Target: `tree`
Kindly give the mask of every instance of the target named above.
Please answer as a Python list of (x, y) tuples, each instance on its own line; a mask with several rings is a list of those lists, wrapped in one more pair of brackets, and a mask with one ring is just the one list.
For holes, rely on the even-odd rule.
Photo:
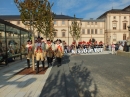
[(74, 19), (70, 27), (70, 32), (69, 32), (71, 35), (74, 41), (78, 40), (81, 36), (81, 23), (78, 23), (74, 14)]
[(72, 37), (74, 42), (73, 41), (74, 47), (75, 51), (76, 49), (77, 43), (81, 36), (81, 24), (82, 26), (81, 22), (79, 23), (76, 18), (74, 14), (74, 19), (70, 27), (70, 29), (69, 33), (70, 33)]
[[(48, 31), (47, 33), (46, 29), (47, 29), (46, 23), (46, 19), (47, 17), (51, 17), (51, 14), (48, 12), (51, 12), (51, 7), (52, 7), (48, 1), (49, 0), (44, 0), (43, 3), (40, 3), (39, 0), (22, 0), (24, 1), (18, 0), (14, 0), (14, 1), (16, 5), (19, 10), (21, 19), (23, 24), (26, 25), (30, 26), (30, 30), (32, 35), (32, 43), (34, 46), (34, 37), (35, 35), (34, 28), (41, 33), (42, 33), (47, 36), (47, 34), (48, 36), (50, 32)], [(35, 70), (34, 59), (34, 55), (33, 53), (32, 58), (33, 70)], [(43, 31), (46, 31), (46, 33), (43, 33)], [(49, 27), (51, 27), (50, 25)]]
[(39, 8), (39, 13), (44, 13), (39, 15), (41, 16), (39, 16), (35, 26), (36, 26), (38, 32), (42, 33), (46, 38), (47, 40), (48, 36), (51, 40), (52, 39), (54, 38), (53, 30), (54, 28), (53, 23), (53, 19), (54, 15), (51, 11), (51, 9), (53, 5), (54, 4), (51, 4), (46, 0), (42, 3), (44, 4)]

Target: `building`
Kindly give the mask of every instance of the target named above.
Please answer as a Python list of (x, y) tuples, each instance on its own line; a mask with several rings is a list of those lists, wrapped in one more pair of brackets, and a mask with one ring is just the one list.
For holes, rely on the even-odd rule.
[(123, 9), (112, 9), (106, 12), (97, 18), (98, 19), (103, 19), (104, 21), (105, 28), (103, 29), (105, 30), (104, 37), (104, 42), (110, 44), (113, 42), (114, 43), (118, 42), (119, 41), (125, 40), (127, 39), (129, 35), (128, 28), (127, 26), (130, 25), (130, 5), (125, 8)]
[[(82, 27), (81, 32), (81, 38), (78, 40), (83, 41), (89, 41), (89, 39), (94, 38), (98, 41), (103, 41), (104, 43), (104, 20), (99, 19), (95, 20), (92, 19), (88, 20), (84, 20), (81, 18), (76, 18), (78, 22), (82, 24), (81, 27)], [(69, 27), (70, 27), (72, 22), (74, 19), (74, 17), (72, 17), (64, 15), (55, 15), (54, 19), (54, 23), (55, 33), (54, 31), (55, 35), (54, 33), (55, 37), (55, 40), (60, 38), (61, 39), (65, 41), (66, 41), (66, 43), (70, 45), (73, 41), (73, 39), (70, 33), (69, 32)], [(1, 18), (11, 23), (24, 28), (28, 30), (31, 28), (29, 26), (25, 26), (22, 22), (21, 20), (20, 22), (20, 16), (18, 15), (3, 15), (5, 16), (0, 16), (0, 18)], [(35, 33), (35, 36), (38, 36), (38, 33)]]
[[(92, 19), (86, 20), (85, 20), (81, 18), (77, 18), (77, 21), (81, 24), (81, 39), (80, 37), (79, 41), (90, 41), (88, 40), (92, 38), (96, 39), (97, 42), (101, 41), (106, 44), (111, 44), (112, 42), (115, 43), (122, 40), (126, 40), (129, 35), (127, 26), (130, 25), (130, 6), (125, 7), (127, 8), (121, 9), (112, 9), (106, 12), (100, 16), (95, 20), (91, 18)], [(54, 35), (55, 35), (55, 39), (59, 39), (59, 38), (65, 41), (66, 41), (66, 43), (70, 45), (73, 41), (73, 39), (69, 32), (69, 29), (74, 18), (74, 17), (64, 15), (60, 14), (62, 15), (55, 15), (54, 20), (54, 26), (55, 30)], [(7, 21), (16, 25), (24, 28), (28, 30), (30, 29), (29, 26), (25, 26), (20, 20), (20, 16), (18, 15), (8, 15), (4, 16), (0, 16), (0, 18), (1, 18)], [(35, 36), (38, 36), (38, 34), (35, 30), (36, 33)]]
[(22, 57), (24, 57), (26, 53), (26, 51), (25, 44), (26, 44), (29, 37), (29, 33), (31, 33), (27, 30), (22, 28), (23, 27), (17, 27), (19, 26), (10, 23), (1, 19), (0, 20), (0, 65), (3, 62), (7, 63), (6, 64), (6, 66), (8, 62), (12, 62), (16, 57), (16, 59), (19, 58), (22, 60)]

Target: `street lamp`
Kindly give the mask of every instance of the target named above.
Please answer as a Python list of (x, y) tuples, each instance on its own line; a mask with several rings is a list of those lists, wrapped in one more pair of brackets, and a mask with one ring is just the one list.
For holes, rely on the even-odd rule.
[(68, 21), (68, 47), (69, 45), (69, 19)]
[(130, 24), (128, 27), (129, 35), (129, 39), (130, 37)]
[(127, 40), (127, 48), (130, 53), (130, 25), (128, 26), (129, 36)]

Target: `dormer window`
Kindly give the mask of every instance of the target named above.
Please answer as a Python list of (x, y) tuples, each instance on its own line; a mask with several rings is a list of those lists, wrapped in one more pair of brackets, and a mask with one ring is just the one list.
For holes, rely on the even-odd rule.
[(62, 24), (63, 25), (65, 25), (65, 21), (63, 19)]
[(116, 19), (116, 16), (114, 16), (113, 19)]

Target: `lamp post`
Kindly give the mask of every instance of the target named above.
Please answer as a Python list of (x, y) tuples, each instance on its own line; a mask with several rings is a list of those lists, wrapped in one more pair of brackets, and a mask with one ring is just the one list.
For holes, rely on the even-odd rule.
[(82, 23), (80, 19), (79, 27), (80, 25), (80, 41), (82, 41), (82, 30), (84, 29), (81, 29), (82, 27)]
[(130, 24), (128, 27), (129, 35), (127, 41), (127, 48), (130, 53)]
[(69, 45), (69, 19), (68, 21), (68, 47)]
[(128, 27), (129, 35), (129, 39), (130, 37), (130, 24)]

